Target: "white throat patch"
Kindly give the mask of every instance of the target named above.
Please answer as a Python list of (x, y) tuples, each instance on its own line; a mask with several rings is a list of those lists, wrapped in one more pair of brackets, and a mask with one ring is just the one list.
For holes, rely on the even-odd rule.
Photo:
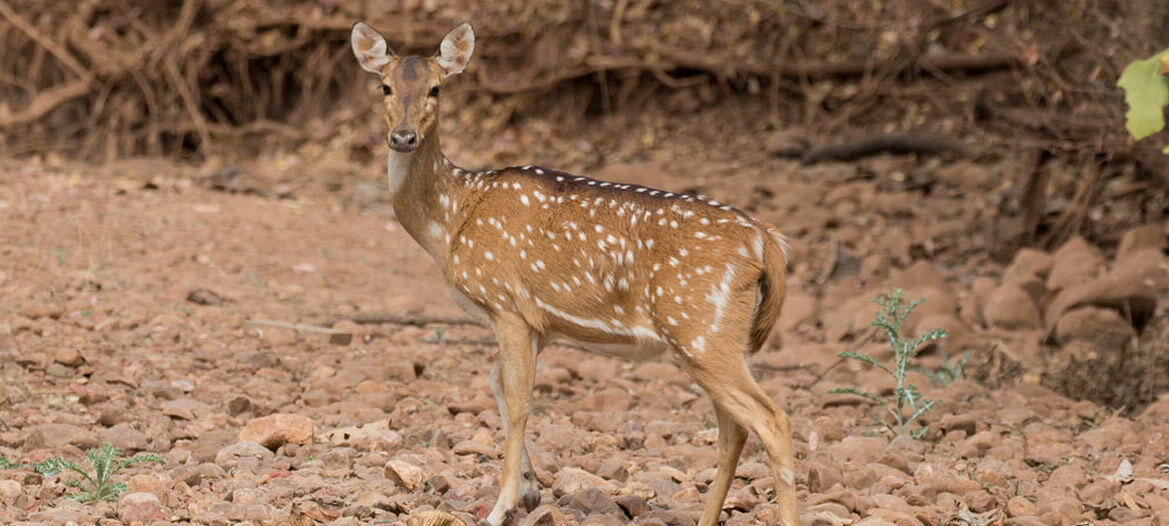
[(396, 195), (396, 194), (408, 175), (413, 153), (400, 153), (390, 149), (387, 162), (387, 176), (391, 201)]

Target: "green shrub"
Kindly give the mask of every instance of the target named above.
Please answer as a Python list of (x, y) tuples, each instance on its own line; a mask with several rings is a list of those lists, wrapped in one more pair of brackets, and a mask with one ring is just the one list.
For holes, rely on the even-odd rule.
[[(914, 340), (906, 339), (900, 328), (905, 318), (925, 299), (920, 299), (902, 307), (902, 301), (906, 293), (899, 288), (874, 300), (879, 307), (871, 324), (884, 332), (894, 353), (893, 364), (887, 365), (868, 355), (849, 350), (838, 354), (843, 358), (855, 359), (876, 367), (893, 377), (895, 381), (895, 387), (891, 397), (882, 398), (876, 394), (856, 388), (832, 389), (831, 393), (845, 393), (863, 397), (884, 408), (892, 419), (878, 421), (896, 436), (904, 435), (914, 421), (933, 407), (936, 401), (925, 399), (919, 392), (917, 386), (906, 382), (906, 373), (917, 364), (911, 363), (924, 343), (947, 337), (947, 333), (940, 329), (931, 330)], [(924, 432), (923, 428), (911, 436), (918, 438)]]

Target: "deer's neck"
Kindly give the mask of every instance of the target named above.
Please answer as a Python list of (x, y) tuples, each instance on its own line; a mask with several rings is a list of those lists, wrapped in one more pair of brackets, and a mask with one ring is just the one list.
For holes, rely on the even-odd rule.
[(446, 159), (439, 146), (439, 139), (434, 129), (414, 152), (400, 153), (390, 149), (387, 167), (387, 174), (392, 207), (400, 224), (445, 270), (445, 258), (451, 235), (460, 220), (457, 208), (450, 203), (462, 201), (462, 187), (455, 173), (456, 167)]

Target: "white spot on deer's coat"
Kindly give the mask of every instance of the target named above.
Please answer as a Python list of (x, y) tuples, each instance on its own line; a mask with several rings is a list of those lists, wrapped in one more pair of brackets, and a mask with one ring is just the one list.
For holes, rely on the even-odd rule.
[(442, 239), (444, 233), (442, 227), (439, 223), (431, 221), (427, 226), (428, 235), (436, 241)]
[(493, 260), (494, 260), (494, 256), (492, 252), (488, 251), (486, 251), (485, 254), (485, 258), (490, 261)]
[(530, 204), (529, 197), (525, 194), (520, 195), (520, 200), (525, 206), (529, 206)]
[(734, 273), (734, 265), (729, 263), (726, 266), (726, 272), (718, 285), (712, 287), (711, 293), (706, 295), (706, 299), (710, 301), (715, 310), (713, 319), (710, 325), (710, 333), (713, 334), (718, 332), (722, 320), (729, 295)]

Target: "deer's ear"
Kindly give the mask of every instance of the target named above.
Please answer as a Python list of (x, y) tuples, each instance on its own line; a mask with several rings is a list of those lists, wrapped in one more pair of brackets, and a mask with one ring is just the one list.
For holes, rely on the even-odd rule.
[(437, 62), (446, 72), (448, 76), (460, 73), (464, 70), (472, 55), (474, 48), (474, 33), (469, 23), (463, 23), (449, 32), (442, 40), (437, 58)]
[(385, 39), (375, 30), (370, 26), (362, 22), (358, 22), (353, 25), (351, 36), (351, 43), (354, 54), (363, 69), (372, 73), (381, 74), (384, 66), (389, 63), (392, 56), (388, 51)]

